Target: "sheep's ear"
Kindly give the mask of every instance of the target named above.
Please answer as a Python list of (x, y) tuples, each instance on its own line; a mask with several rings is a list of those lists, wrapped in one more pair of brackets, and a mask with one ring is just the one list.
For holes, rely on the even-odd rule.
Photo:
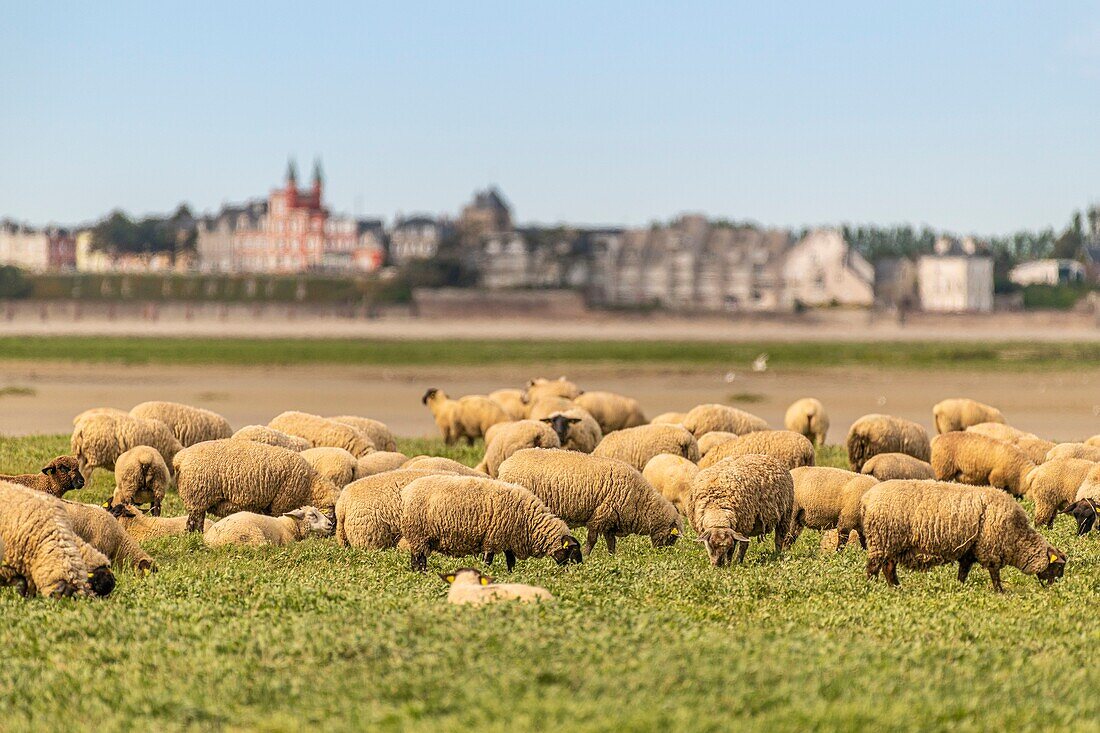
[(445, 582), (449, 584), (453, 584), (457, 576), (453, 573), (449, 573), (447, 574), (439, 574), (439, 577)]
[(751, 539), (735, 531), (732, 532), (732, 533), (735, 540), (742, 542), (749, 543)]
[(48, 465), (42, 469), (42, 473), (46, 475), (51, 475), (56, 472), (56, 467), (52, 465)]
[(305, 508), (299, 508), (285, 513), (281, 516), (288, 516), (293, 518), (300, 519), (304, 518), (306, 512)]
[(699, 543), (706, 543), (711, 538), (711, 533), (708, 529), (698, 536), (695, 541)]
[(571, 418), (566, 418), (568, 423), (571, 424), (575, 424), (580, 422), (582, 418), (578, 418), (570, 417)]
[(541, 418), (540, 421), (548, 424), (552, 424), (554, 420), (555, 419), (548, 417), (544, 417), (546, 418)]

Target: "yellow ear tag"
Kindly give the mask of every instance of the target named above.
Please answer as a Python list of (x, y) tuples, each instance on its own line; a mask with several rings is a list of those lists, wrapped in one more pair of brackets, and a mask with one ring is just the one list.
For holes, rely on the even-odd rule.
[(486, 577), (482, 576), (480, 579), (480, 584), (486, 587), (489, 583), (489, 579)]
[(151, 574), (151, 570), (149, 567), (145, 567), (144, 569), (143, 567), (143, 573), (146, 577), (147, 576)]
[(1049, 562), (1054, 563), (1052, 562), (1057, 562), (1059, 559), (1057, 555), (1053, 553), (1051, 553), (1049, 558)]
[(674, 527), (673, 529), (672, 527), (670, 534), (673, 536), (678, 536), (680, 533), (678, 529)]
[(452, 583), (455, 581), (456, 577), (454, 574), (450, 574), (446, 576), (446, 580), (448, 583)]
[(110, 501), (107, 501), (102, 504), (103, 509), (104, 508), (110, 508), (111, 504), (110, 505)]
[(89, 578), (87, 579), (92, 579), (94, 578), (94, 574), (93, 573), (89, 573), (87, 577)]
[(570, 543), (567, 541), (563, 541), (562, 549), (567, 549), (570, 547)]

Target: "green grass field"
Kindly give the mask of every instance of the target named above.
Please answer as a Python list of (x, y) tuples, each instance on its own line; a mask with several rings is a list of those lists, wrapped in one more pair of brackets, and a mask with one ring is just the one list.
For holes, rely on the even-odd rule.
[[(754, 544), (744, 566), (720, 570), (709, 567), (704, 550), (689, 540), (659, 551), (641, 537), (625, 538), (613, 559), (601, 548), (582, 565), (563, 572), (546, 559), (520, 562), (513, 579), (547, 586), (559, 599), (553, 606), (454, 608), (444, 602), (445, 586), (434, 574), (412, 574), (398, 551), (376, 553), (338, 548), (334, 540), (312, 540), (289, 548), (211, 551), (197, 537), (169, 538), (147, 544), (162, 569), (146, 580), (122, 570), (116, 594), (104, 601), (24, 601), (9, 589), (0, 590), (0, 730), (141, 730), (622, 731), (949, 731), (1100, 730), (1100, 537), (1077, 538), (1063, 516), (1050, 537), (1071, 556), (1065, 580), (1048, 590), (1014, 570), (1005, 571), (1006, 596), (993, 595), (987, 576), (977, 568), (966, 586), (957, 585), (954, 568), (902, 574), (900, 590), (865, 581), (860, 551), (819, 557), (817, 533), (808, 531), (785, 557), (773, 559), (770, 545)], [(0, 469), (32, 471), (68, 447), (64, 435), (0, 440)], [(478, 451), (447, 451), (433, 441), (405, 441), (404, 451), (446, 454), (472, 464)], [(70, 498), (99, 502), (111, 492), (113, 477), (99, 471), (89, 488)], [(432, 571), (449, 570), (475, 561), (432, 556)], [(821, 454), (821, 464), (842, 465), (843, 453), (834, 447)], [(178, 497), (171, 495), (165, 514), (181, 513)], [(503, 557), (492, 570), (503, 574)]]

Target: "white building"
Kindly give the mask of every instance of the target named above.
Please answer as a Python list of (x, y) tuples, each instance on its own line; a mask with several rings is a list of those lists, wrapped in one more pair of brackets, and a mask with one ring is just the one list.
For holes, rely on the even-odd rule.
[(993, 258), (979, 252), (977, 244), (969, 237), (961, 242), (942, 238), (936, 242), (934, 254), (922, 256), (918, 263), (918, 288), (922, 310), (936, 312), (988, 312), (993, 310)]
[(416, 259), (430, 259), (437, 254), (440, 244), (446, 234), (447, 222), (425, 215), (418, 215), (411, 217), (397, 217), (390, 234), (389, 257), (391, 264), (400, 265)]
[(1012, 282), (1022, 286), (1037, 284), (1046, 285), (1057, 285), (1083, 282), (1086, 274), (1084, 265), (1074, 260), (1066, 259), (1046, 259), (1023, 262), (1010, 270), (1009, 278)]
[(0, 264), (13, 266), (32, 271), (43, 271), (49, 267), (49, 237), (45, 231), (31, 228), (11, 221), (2, 221), (0, 225)]
[(810, 306), (834, 305), (870, 306), (874, 301), (874, 267), (848, 245), (841, 233), (835, 230), (814, 230), (793, 246), (787, 255), (783, 270), (790, 301)]

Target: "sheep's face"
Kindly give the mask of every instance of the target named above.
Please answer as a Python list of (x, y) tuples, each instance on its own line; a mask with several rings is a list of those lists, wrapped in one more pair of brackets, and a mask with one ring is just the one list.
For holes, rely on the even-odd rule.
[(283, 515), (292, 517), (299, 521), (303, 528), (303, 535), (307, 536), (314, 535), (320, 535), (325, 536), (332, 533), (334, 526), (332, 520), (318, 509), (314, 507), (303, 507)]
[(49, 478), (54, 490), (50, 492), (55, 496), (61, 496), (67, 491), (78, 491), (84, 488), (84, 476), (80, 472), (80, 465), (75, 456), (58, 456), (43, 467), (42, 472)]
[(723, 567), (729, 563), (739, 542), (749, 543), (749, 539), (729, 528), (719, 528), (705, 531), (698, 539), (706, 548), (712, 565), (718, 567)]
[(1039, 581), (1048, 585), (1052, 585), (1057, 580), (1063, 577), (1067, 556), (1062, 552), (1053, 547), (1048, 546), (1046, 551), (1047, 557), (1047, 564), (1045, 568), (1037, 573)]
[(114, 503), (108, 502), (104, 505), (110, 514), (118, 519), (130, 519), (135, 518), (137, 514), (133, 507), (129, 505), (121, 503)]
[(652, 543), (654, 547), (665, 547), (670, 546), (676, 543), (682, 534), (682, 519), (678, 514), (674, 521), (662, 527), (650, 535)]
[(560, 414), (555, 414), (541, 420), (552, 427), (562, 445), (566, 443), (571, 426), (581, 421), (580, 418), (570, 417)]
[(564, 566), (570, 564), (580, 564), (583, 560), (580, 543), (577, 539), (570, 535), (565, 535), (562, 539), (559, 547), (551, 553), (552, 557), (559, 566)]
[(106, 597), (114, 590), (116, 583), (115, 577), (108, 566), (101, 566), (91, 571), (88, 575), (88, 583), (93, 593), (99, 597)]
[(1089, 499), (1081, 499), (1068, 507), (1063, 511), (1075, 519), (1077, 523), (1079, 536), (1087, 534), (1094, 526), (1097, 520), (1100, 511), (1095, 500)]
[(426, 405), (435, 400), (437, 396), (442, 394), (441, 391), (436, 388), (431, 388), (427, 390), (422, 398), (422, 403)]

